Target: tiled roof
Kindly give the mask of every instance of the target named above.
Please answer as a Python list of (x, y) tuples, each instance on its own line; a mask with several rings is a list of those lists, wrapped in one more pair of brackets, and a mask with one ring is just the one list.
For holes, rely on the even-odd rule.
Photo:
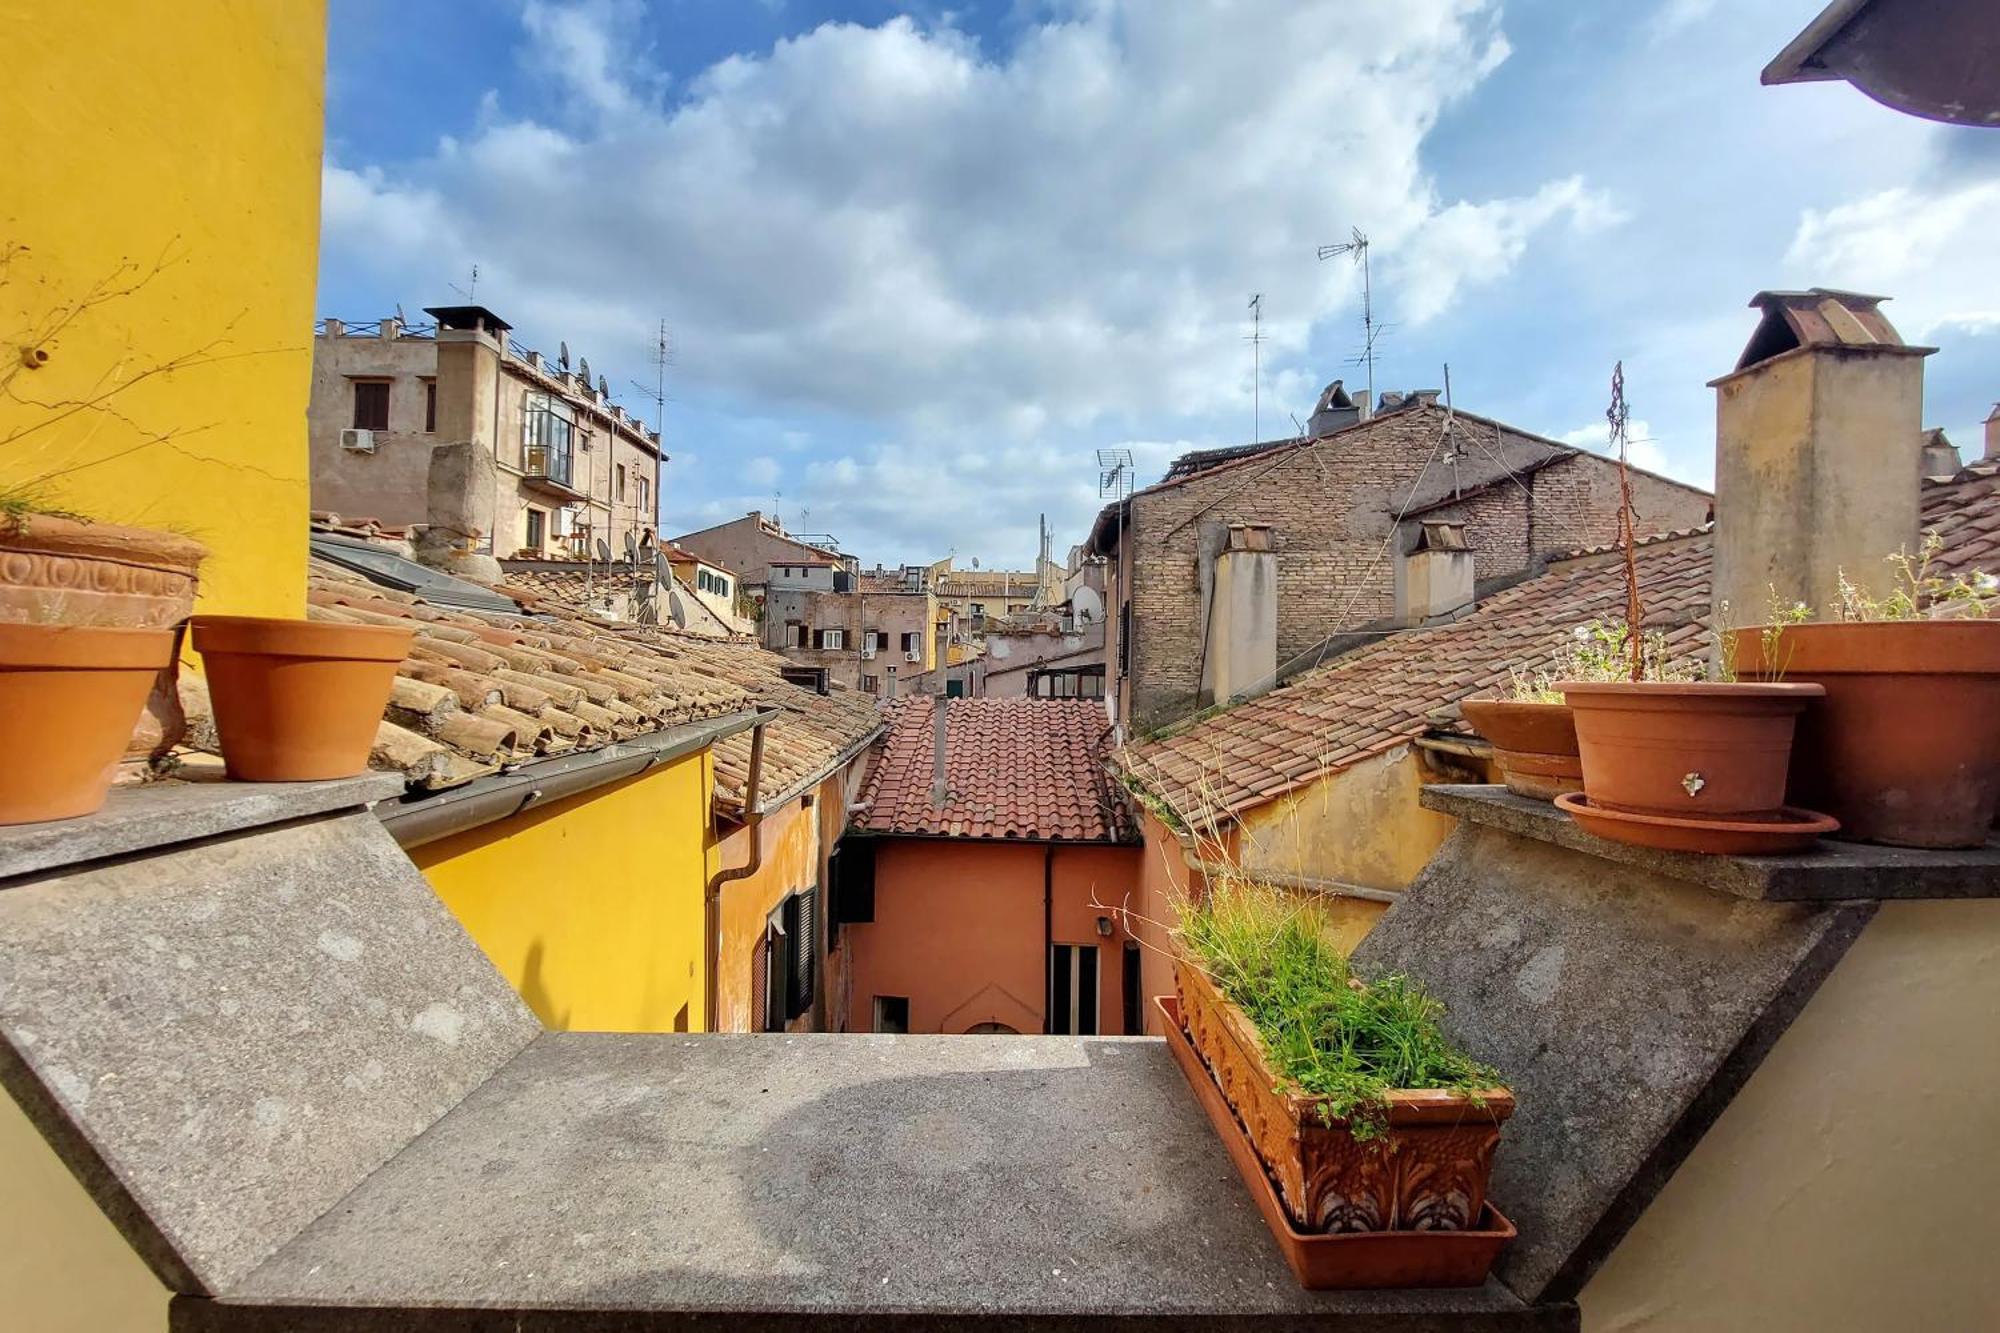
[[(1274, 691), (1124, 749), (1117, 761), (1178, 810), (1216, 817), (1233, 816), (1424, 733), (1431, 716), (1470, 696), (1507, 687), (1512, 669), (1542, 668), (1578, 625), (1621, 617), (1624, 596), (1622, 560), (1613, 550), (1591, 553), (1488, 597), (1472, 614), (1444, 626), (1402, 631), (1342, 656)], [(1675, 655), (1697, 656), (1707, 649), (1711, 538), (1705, 530), (1659, 536), (1640, 543), (1637, 558), (1648, 628), (1664, 631)], [(1973, 465), (1950, 482), (1924, 487), (1923, 527), (1938, 530), (1947, 545), (1936, 567), (1945, 572), (1979, 569), (2000, 573), (2000, 469)]]
[(912, 696), (888, 703), (889, 733), (880, 746), (863, 798), (868, 807), (855, 821), (856, 828), (882, 834), (937, 835), (972, 838), (1095, 842), (1130, 841), (1135, 835), (1130, 814), (1105, 769), (1102, 746), (1109, 727), (1102, 702), (1084, 700), (954, 699), (945, 704), (947, 799), (941, 807), (933, 804), (935, 702), (931, 696)]
[(996, 596), (1032, 597), (1038, 586), (1038, 578), (1033, 572), (990, 570), (956, 570), (940, 575), (936, 584), (939, 595), (953, 597)]
[[(1272, 691), (1158, 739), (1129, 746), (1120, 756), (1123, 765), (1183, 816), (1226, 817), (1256, 807), (1321, 777), (1406, 742), (1425, 732), (1430, 715), (1466, 697), (1508, 685), (1511, 668), (1543, 668), (1579, 624), (1621, 616), (1624, 598), (1622, 562), (1613, 556), (1568, 564), (1495, 594), (1464, 619), (1434, 628), (1402, 631), (1336, 659)], [(1649, 628), (1665, 631), (1676, 655), (1698, 654), (1705, 645), (1711, 542), (1706, 536), (1642, 544), (1637, 560)]]
[[(842, 689), (822, 696), (781, 679), (785, 659), (743, 640), (721, 641), (664, 629), (598, 620), (553, 600), (538, 601), (535, 615), (478, 614), (435, 607), (317, 559), (308, 582), (312, 618), (363, 623), (420, 622), (419, 632), (391, 700), (374, 756), (375, 767), (403, 770), (415, 787), (446, 788), (544, 756), (592, 748), (690, 722), (760, 708), (780, 710), (767, 728), (760, 805), (789, 794), (874, 736), (882, 723), (870, 697)], [(751, 738), (747, 730), (716, 742), (717, 806), (734, 813), (742, 809)]]

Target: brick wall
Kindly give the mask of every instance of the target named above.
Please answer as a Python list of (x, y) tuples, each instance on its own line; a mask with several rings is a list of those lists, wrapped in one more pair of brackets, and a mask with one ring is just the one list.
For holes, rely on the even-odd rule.
[[(1393, 616), (1396, 558), (1405, 542), (1391, 539), (1391, 527), (1432, 455), (1442, 423), (1442, 410), (1424, 407), (1395, 412), (1356, 430), (1274, 457), (1257, 458), (1132, 497), (1130, 594), (1133, 620), (1129, 705), (1132, 728), (1143, 733), (1197, 707), (1205, 621), (1201, 585), (1204, 549), (1212, 553), (1228, 524), (1253, 522), (1272, 525), (1278, 575), (1278, 657), (1282, 664), (1334, 634)], [(1580, 453), (1485, 490), (1427, 516), (1463, 518), (1480, 579), (1522, 572), (1534, 558), (1615, 538), (1618, 491), (1615, 463)], [(1711, 503), (1706, 493), (1657, 478), (1635, 475), (1635, 509), (1641, 534), (1700, 523)], [(1463, 452), (1473, 460), (1499, 448), (1502, 427), (1460, 414), (1456, 425)], [(1424, 490), (1450, 484), (1447, 466), (1433, 461)]]

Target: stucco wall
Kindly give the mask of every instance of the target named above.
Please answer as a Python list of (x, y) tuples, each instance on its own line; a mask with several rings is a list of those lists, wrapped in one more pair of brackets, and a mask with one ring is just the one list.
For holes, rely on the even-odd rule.
[[(7, 77), (0, 81), (0, 141), (7, 143), (0, 332), (16, 371), (0, 406), (0, 487), (26, 485), (46, 502), (104, 520), (179, 531), (203, 541), (212, 552), (202, 571), (199, 609), (213, 613), (301, 616), (307, 541), (308, 461), (305, 426), (318, 227), (326, 11), (318, 0), (248, 0), (229, 6), (163, 6), (143, 0), (100, 0), (87, 4), (7, 6)], [(97, 401), (106, 409), (55, 414), (17, 402)], [(21, 369), (17, 350), (39, 342), (50, 358), (39, 370)], [(59, 332), (50, 323), (85, 305)]]
[(710, 862), (709, 807), (714, 768), (706, 748), (646, 774), (416, 848), (411, 855), (434, 889), (545, 1024), (555, 1030), (646, 1031), (704, 1030), (704, 891)]
[[(843, 927), (842, 937), (851, 986), (847, 1028), (858, 1033), (873, 1031), (873, 999), (879, 994), (909, 998), (911, 1032), (962, 1033), (980, 1023), (1000, 1023), (1026, 1034), (1043, 1031), (1045, 1003), (1044, 866), (1048, 849), (1041, 845), (962, 839), (880, 839), (875, 862), (875, 915), (872, 923)], [(1099, 947), (1099, 1032), (1120, 1033), (1123, 935), (1099, 936), (1090, 895), (1105, 903), (1122, 901), (1137, 885), (1139, 848), (1060, 845), (1053, 850), (1050, 941)]]
[[(1331, 880), (1382, 890), (1406, 888), (1458, 821), (1420, 807), (1417, 795), (1427, 778), (1414, 751), (1406, 744), (1361, 762), (1242, 815), (1238, 862), (1247, 870)], [(1382, 909), (1371, 903), (1370, 921)]]
[[(421, 338), (315, 337), (309, 420), (312, 508), (335, 512), (345, 519), (373, 518), (393, 527), (427, 522), (427, 481), (431, 452), (442, 437), (425, 429), (427, 396), (425, 378), (437, 375), (437, 344)], [(373, 454), (342, 448), (339, 436), (353, 421), (353, 381), (357, 377), (390, 379), (389, 431), (376, 433)]]
[(1991, 1329), (2000, 1310), (2000, 1267), (1992, 1259), (1995, 1199), (2000, 1197), (2000, 1159), (1992, 1139), (2000, 1109), (2000, 902), (1888, 902), (1725, 1112), (1581, 1295), (1587, 1333), (1703, 1333), (1723, 1329), (1823, 1333)]

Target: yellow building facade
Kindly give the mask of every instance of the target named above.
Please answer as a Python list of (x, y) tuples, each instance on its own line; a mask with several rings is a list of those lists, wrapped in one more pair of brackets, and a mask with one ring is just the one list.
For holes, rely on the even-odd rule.
[(410, 854), (440, 897), (546, 1026), (558, 1030), (637, 1032), (702, 1031), (707, 1027), (703, 897), (714, 857), (709, 817), (715, 770), (707, 746), (647, 773), (416, 847)]
[(92, 4), (5, 5), (9, 75), (0, 88), (0, 141), (6, 144), (0, 328), (8, 343), (0, 376), (0, 491), (104, 521), (179, 532), (206, 544), (199, 609), (286, 617), (302, 615), (309, 506), (305, 422), (317, 256), (326, 16), (321, 0), (247, 0), (227, 5), (164, 6), (150, 0), (93, 0)]

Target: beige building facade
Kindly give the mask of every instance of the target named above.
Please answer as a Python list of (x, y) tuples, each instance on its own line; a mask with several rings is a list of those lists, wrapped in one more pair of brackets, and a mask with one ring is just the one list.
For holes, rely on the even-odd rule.
[(426, 479), (434, 446), (472, 440), (492, 452), (498, 477), (489, 550), (495, 556), (540, 559), (597, 556), (657, 548), (657, 509), (664, 461), (658, 433), (609, 399), (602, 376), (592, 382), (586, 361), (573, 368), (511, 342), (511, 326), (483, 306), (428, 307), (435, 325), (405, 325), (399, 318), (357, 325), (326, 319), (316, 334), (309, 426), (313, 507), (351, 521), (370, 518), (390, 528), (427, 522)]

